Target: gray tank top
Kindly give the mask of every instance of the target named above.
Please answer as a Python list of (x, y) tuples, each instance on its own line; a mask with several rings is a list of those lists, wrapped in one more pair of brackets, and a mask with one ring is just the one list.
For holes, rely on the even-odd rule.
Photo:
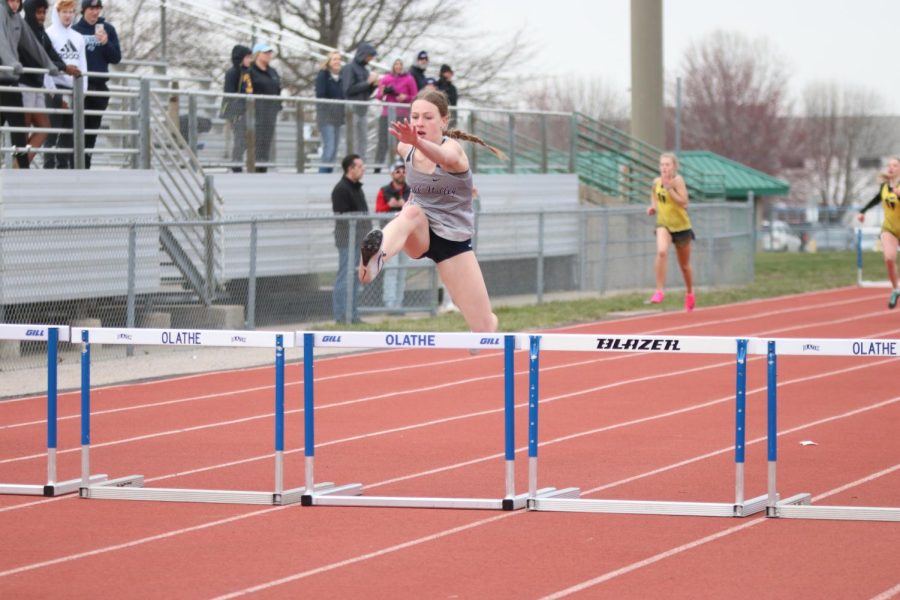
[(406, 156), (407, 170), (407, 182), (412, 192), (411, 203), (420, 206), (425, 213), (432, 231), (442, 238), (453, 241), (465, 241), (471, 239), (474, 234), (473, 184), (471, 170), (467, 169), (464, 173), (449, 173), (437, 165), (433, 174), (422, 173), (414, 168), (412, 160), (415, 149), (413, 146)]

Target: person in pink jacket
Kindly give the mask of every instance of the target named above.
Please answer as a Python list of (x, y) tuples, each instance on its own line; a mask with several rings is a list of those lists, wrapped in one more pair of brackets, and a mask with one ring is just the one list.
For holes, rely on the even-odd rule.
[(375, 173), (381, 172), (381, 165), (392, 162), (397, 157), (386, 157), (388, 146), (388, 125), (390, 120), (399, 120), (405, 118), (410, 114), (408, 106), (416, 96), (419, 90), (413, 76), (405, 71), (402, 59), (396, 58), (393, 64), (391, 72), (382, 77), (376, 92), (376, 98), (386, 103), (400, 103), (406, 105), (402, 107), (394, 107), (384, 106), (379, 120), (378, 135), (375, 163)]

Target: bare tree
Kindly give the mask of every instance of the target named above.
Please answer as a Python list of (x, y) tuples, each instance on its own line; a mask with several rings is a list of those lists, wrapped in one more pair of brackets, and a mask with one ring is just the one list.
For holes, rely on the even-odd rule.
[(528, 91), (529, 107), (538, 110), (573, 112), (579, 112), (593, 119), (604, 121), (613, 125), (620, 126), (628, 120), (630, 107), (624, 90), (618, 90), (612, 85), (600, 78), (586, 79), (575, 76), (559, 76), (539, 79)]
[(863, 88), (841, 87), (834, 82), (810, 84), (804, 91), (804, 117), (799, 122), (804, 131), (805, 143), (802, 147), (809, 164), (795, 179), (798, 188), (817, 199), (819, 205), (844, 207), (860, 200), (866, 187), (874, 184), (872, 176), (858, 167), (859, 158), (876, 157), (888, 153), (899, 138), (891, 129), (884, 127), (884, 117), (877, 116), (884, 113), (884, 100), (877, 92)]
[[(230, 12), (270, 22), (291, 37), (343, 50), (350, 56), (362, 41), (375, 45), (383, 65), (389, 65), (394, 57), (401, 57), (408, 66), (420, 49), (427, 49), (434, 67), (443, 63), (452, 64), (456, 76), (454, 82), (459, 90), (461, 99), (467, 102), (509, 105), (516, 103), (519, 99), (508, 94), (498, 99), (494, 95), (511, 87), (514, 69), (525, 62), (530, 55), (521, 31), (509, 39), (495, 39), (490, 33), (472, 32), (465, 20), (465, 0), (451, 4), (435, 0), (288, 0), (276, 2), (257, 0), (227, 0)], [(308, 92), (319, 67), (317, 59), (286, 46), (277, 47), (286, 85), (295, 93)]]
[[(751, 41), (739, 33), (718, 31), (689, 46), (682, 60), (683, 86), (683, 148), (710, 150), (770, 174), (778, 173), (783, 152), (789, 147), (791, 136), (786, 134), (784, 118), (791, 108), (788, 98), (788, 72), (775, 51), (763, 40)], [(674, 138), (674, 125), (670, 112), (667, 127), (669, 147)]]
[[(226, 43), (211, 24), (198, 21), (188, 15), (170, 10), (166, 15), (167, 41), (167, 62), (169, 71), (185, 75), (216, 78), (229, 66), (226, 61), (230, 48), (223, 47)], [(161, 48), (161, 17), (159, 0), (132, 0), (126, 1), (109, 1), (104, 8), (104, 16), (117, 28), (123, 58), (132, 61), (160, 61), (162, 57)], [(197, 52), (198, 48), (221, 48), (221, 51), (210, 51)], [(126, 70), (134, 70), (138, 67), (130, 67)]]

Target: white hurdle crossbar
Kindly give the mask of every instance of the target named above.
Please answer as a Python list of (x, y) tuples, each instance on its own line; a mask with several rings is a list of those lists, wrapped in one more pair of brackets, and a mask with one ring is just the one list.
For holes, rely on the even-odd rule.
[[(301, 501), (302, 505), (433, 508), (516, 510), (526, 506), (527, 494), (516, 494), (514, 465), (515, 453), (514, 417), (515, 399), (514, 376), (514, 355), (517, 345), (517, 335), (494, 333), (395, 333), (373, 332), (298, 332), (297, 337), (303, 340), (304, 370), (305, 454), (305, 488), (313, 491), (305, 494)], [(357, 483), (335, 486), (331, 484), (316, 486), (314, 481), (315, 433), (314, 400), (314, 348), (318, 347), (347, 348), (432, 348), (504, 351), (504, 378), (505, 496), (494, 498), (379, 496), (362, 496), (363, 484)], [(542, 492), (552, 493), (553, 487)]]
[[(82, 475), (80, 494), (82, 498), (105, 499), (276, 505), (284, 505), (299, 502), (305, 488), (283, 490), (284, 412), (284, 347), (294, 347), (295, 338), (293, 333), (258, 331), (143, 329), (73, 328), (72, 336), (82, 341)], [(217, 490), (170, 488), (145, 488), (143, 475), (130, 475), (99, 483), (92, 483), (90, 473), (90, 343), (130, 345), (146, 345), (275, 348), (275, 485), (272, 491)]]
[(807, 493), (796, 494), (782, 501), (778, 499), (776, 480), (777, 458), (777, 390), (776, 353), (781, 355), (818, 356), (855, 356), (900, 357), (900, 340), (846, 339), (802, 339), (782, 338), (768, 341), (768, 400), (767, 405), (768, 419), (767, 434), (768, 456), (768, 498), (766, 512), (768, 517), (779, 518), (880, 521), (900, 521), (900, 507), (831, 506), (811, 504), (811, 495)]
[[(58, 343), (69, 341), (70, 331), (68, 326), (17, 324), (0, 324), (0, 340), (23, 341), (47, 341), (47, 482), (43, 484), (0, 484), (0, 494), (54, 497), (72, 493), (78, 490), (81, 483), (81, 478), (58, 482), (57, 477), (57, 429), (58, 421), (57, 408), (58, 392), (57, 375)], [(99, 482), (106, 479), (106, 475), (94, 475), (93, 482)]]
[[(735, 517), (747, 516), (766, 510), (767, 495), (744, 500), (745, 425), (746, 421), (746, 363), (748, 354), (763, 354), (763, 344), (758, 340), (738, 339), (722, 337), (686, 337), (623, 335), (548, 334), (530, 336), (531, 378), (529, 408), (529, 509), (549, 511)], [(538, 421), (539, 387), (537, 377), (539, 370), (539, 354), (544, 351), (631, 352), (736, 355), (735, 436), (735, 502), (701, 502), (575, 498), (543, 498), (533, 492), (537, 489)]]

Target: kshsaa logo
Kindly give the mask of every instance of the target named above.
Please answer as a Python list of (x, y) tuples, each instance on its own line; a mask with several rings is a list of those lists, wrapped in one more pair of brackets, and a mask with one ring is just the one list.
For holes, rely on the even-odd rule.
[(117, 334), (116, 339), (121, 340), (133, 341), (133, 337), (131, 334), (125, 333), (121, 333)]
[(821, 352), (821, 348), (818, 344), (806, 343), (802, 345), (802, 352)]
[(235, 335), (231, 337), (231, 342), (234, 343), (242, 343), (246, 344), (247, 342), (247, 338), (243, 336)]

